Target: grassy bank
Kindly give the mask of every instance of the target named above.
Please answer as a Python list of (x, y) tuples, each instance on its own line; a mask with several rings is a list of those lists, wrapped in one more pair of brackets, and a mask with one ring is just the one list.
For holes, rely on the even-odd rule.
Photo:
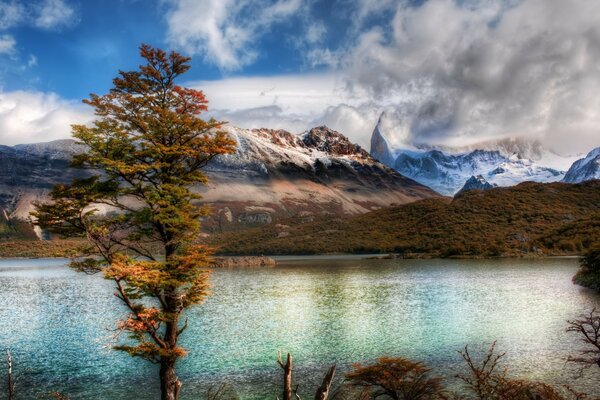
[(428, 199), (408, 204), (377, 210), (363, 215), (343, 217), (315, 216), (299, 218), (246, 230), (212, 235), (208, 240), (223, 254), (314, 254), (337, 253), (398, 253), (407, 257), (500, 257), (566, 255), (579, 255), (588, 249), (600, 235), (600, 180), (575, 185), (559, 183), (543, 184), (530, 182), (507, 188), (499, 188), (487, 191), (470, 191), (453, 198)]

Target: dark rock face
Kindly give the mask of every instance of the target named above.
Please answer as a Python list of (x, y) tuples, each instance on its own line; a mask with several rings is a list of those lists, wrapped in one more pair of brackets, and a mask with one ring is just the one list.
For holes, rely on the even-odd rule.
[(464, 186), (458, 191), (456, 195), (458, 195), (466, 191), (471, 190), (488, 190), (497, 187), (496, 185), (493, 185), (486, 181), (482, 174), (477, 176), (473, 176), (466, 181)]
[(67, 154), (62, 157), (53, 157), (48, 154), (38, 154), (29, 152), (27, 148), (23, 149), (3, 146), (0, 149), (0, 184), (10, 186), (17, 187), (21, 186), (43, 188), (49, 188), (54, 184), (58, 182), (67, 182), (74, 176), (73, 172), (69, 169), (70, 158)]
[(332, 155), (355, 155), (366, 159), (370, 158), (369, 154), (359, 146), (351, 142), (343, 135), (324, 126), (313, 128), (303, 136), (302, 141), (308, 148), (311, 148), (328, 153)]
[[(16, 211), (23, 197), (35, 192), (37, 196), (50, 190), (56, 183), (67, 183), (78, 177), (84, 177), (88, 175), (86, 171), (70, 168), (72, 156), (78, 152), (82, 151), (82, 146), (77, 146), (73, 140), (63, 140), (39, 144), (19, 145), (12, 147), (0, 146), (0, 207), (10, 214)], [(23, 209), (21, 217), (25, 217), (28, 211)]]

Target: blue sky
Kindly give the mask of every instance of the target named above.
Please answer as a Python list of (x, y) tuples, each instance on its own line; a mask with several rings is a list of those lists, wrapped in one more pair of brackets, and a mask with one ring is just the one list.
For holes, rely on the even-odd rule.
[[(26, 17), (4, 32), (15, 40), (14, 49), (1, 57), (5, 72), (2, 81), (4, 90), (34, 90), (55, 92), (63, 97), (75, 99), (87, 97), (90, 92), (102, 93), (109, 89), (111, 80), (119, 69), (133, 69), (139, 64), (138, 49), (140, 42), (167, 49), (172, 48), (187, 54), (193, 53), (193, 67), (186, 75), (187, 80), (217, 80), (225, 77), (248, 76), (267, 76), (304, 73), (326, 70), (325, 65), (311, 65), (304, 53), (310, 44), (304, 38), (311, 24), (327, 24), (327, 30), (317, 33), (319, 43), (333, 49), (344, 45), (344, 39), (352, 28), (351, 22), (353, 15), (346, 0), (334, 1), (298, 1), (293, 13), (283, 15), (280, 21), (272, 21), (256, 35), (255, 49), (258, 53), (251, 61), (236, 67), (220, 62), (198, 50), (193, 52), (185, 46), (174, 46), (168, 36), (169, 30), (168, 14), (173, 11), (173, 3), (150, 0), (124, 0), (80, 1), (58, 0), (47, 2), (38, 0), (37, 4), (42, 7), (44, 3), (51, 3), (69, 10), (51, 26), (41, 27), (34, 22), (26, 20), (36, 17)], [(31, 2), (8, 1), (4, 4), (19, 5), (27, 10)], [(379, 15), (369, 17), (369, 25), (377, 24)], [(25, 68), (21, 67), (30, 60), (35, 60), (35, 64)], [(254, 7), (253, 2), (248, 2), (248, 8)], [(33, 9), (22, 13), (36, 13)], [(202, 24), (201, 17), (196, 22)], [(269, 5), (275, 2), (262, 2)]]
[(239, 126), (281, 128), (296, 132), (325, 123), (368, 148), (370, 135), (381, 114), (386, 136), (395, 147), (413, 147), (421, 144), (461, 146), (508, 137), (525, 137), (540, 140), (548, 147), (563, 153), (582, 152), (600, 144), (600, 5), (594, 0), (235, 0), (0, 0), (0, 144), (41, 141), (69, 137), (71, 123), (90, 122), (92, 113), (80, 103), (90, 93), (106, 93), (118, 69), (134, 69), (140, 62), (137, 49), (141, 42), (177, 51), (193, 57), (192, 68), (181, 83), (204, 90), (210, 102), (210, 115)]

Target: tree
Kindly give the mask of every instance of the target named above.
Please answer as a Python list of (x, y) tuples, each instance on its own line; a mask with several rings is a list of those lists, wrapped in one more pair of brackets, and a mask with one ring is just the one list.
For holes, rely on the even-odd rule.
[(580, 356), (570, 356), (567, 361), (579, 364), (582, 368), (580, 372), (583, 372), (583, 369), (595, 366), (600, 367), (600, 314), (593, 308), (589, 313), (581, 315), (578, 319), (568, 321), (567, 332), (573, 332), (579, 335), (581, 341), (586, 346), (579, 351)]
[(162, 400), (178, 399), (181, 385), (175, 373), (176, 362), (187, 353), (177, 342), (187, 326), (181, 316), (190, 306), (201, 303), (208, 294), (208, 276), (204, 270), (209, 261), (210, 249), (197, 243), (200, 230), (200, 220), (209, 210), (194, 204), (201, 197), (192, 190), (194, 185), (207, 183), (207, 178), (200, 170), (217, 155), (233, 152), (236, 144), (220, 128), (221, 124), (213, 119), (206, 122), (197, 116), (208, 108), (203, 92), (177, 86), (174, 80), (190, 68), (189, 58), (142, 44), (140, 53), (145, 62), (138, 70), (129, 72), (120, 71), (109, 93), (101, 96), (93, 94), (84, 102), (94, 108), (97, 117), (92, 126), (76, 125), (72, 127), (74, 137), (87, 147), (86, 153), (75, 156), (72, 165), (92, 171), (90, 177), (74, 180), (71, 184), (55, 186), (50, 194), (51, 201), (45, 204), (37, 203), (33, 216), (40, 226), (65, 236), (84, 235), (94, 248), (96, 253), (72, 261), (71, 266), (86, 273), (101, 272), (116, 285), (116, 297), (128, 308), (128, 315), (117, 324), (119, 332), (128, 333), (128, 339), (114, 348), (159, 365)]
[(444, 392), (442, 378), (430, 375), (431, 370), (422, 363), (402, 358), (381, 357), (375, 364), (364, 366), (356, 363), (351, 371), (346, 374), (348, 384), (355, 387), (364, 388), (360, 398), (387, 398), (395, 400), (423, 400), (442, 399)]
[(582, 267), (588, 270), (593, 273), (600, 274), (600, 244), (594, 247), (590, 248), (582, 258), (581, 263)]
[(468, 370), (468, 374), (460, 374), (456, 377), (462, 380), (471, 398), (478, 400), (564, 400), (564, 397), (553, 387), (544, 383), (520, 379), (513, 379), (508, 376), (508, 369), (500, 367), (500, 361), (505, 355), (505, 353), (498, 354), (495, 349), (496, 342), (493, 342), (484, 358), (478, 363), (472, 358), (467, 345), (460, 353), (467, 365)]
[(589, 249), (581, 259), (580, 262), (581, 267), (573, 279), (574, 282), (585, 287), (600, 291), (600, 245), (597, 244)]

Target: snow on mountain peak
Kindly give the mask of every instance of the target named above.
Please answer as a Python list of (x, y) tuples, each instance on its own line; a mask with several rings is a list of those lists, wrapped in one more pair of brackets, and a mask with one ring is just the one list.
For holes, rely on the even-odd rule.
[(563, 182), (576, 183), (594, 179), (600, 179), (600, 147), (598, 147), (589, 152), (586, 157), (575, 161), (564, 177)]
[(353, 143), (344, 135), (325, 126), (321, 126), (312, 129), (302, 135), (302, 141), (307, 147), (312, 148), (331, 154), (336, 155), (347, 156), (352, 155), (367, 159), (371, 156), (358, 145)]
[(477, 147), (467, 146), (460, 148), (449, 148), (441, 146), (422, 146), (417, 150), (398, 150), (391, 147), (383, 129), (380, 118), (371, 138), (371, 155), (392, 167), (402, 174), (434, 189), (442, 194), (451, 195), (457, 192), (470, 177), (480, 175), (490, 183), (500, 186), (511, 186), (524, 181), (550, 182), (559, 181), (564, 177), (564, 172), (572, 162), (572, 158), (560, 156), (544, 148), (538, 140), (512, 138), (480, 143)]

